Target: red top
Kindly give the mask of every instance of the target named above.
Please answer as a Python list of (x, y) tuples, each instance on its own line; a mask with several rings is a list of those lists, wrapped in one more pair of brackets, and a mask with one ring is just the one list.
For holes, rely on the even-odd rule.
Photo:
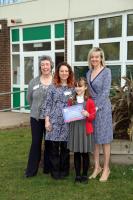
[(89, 98), (86, 103), (86, 109), (88, 112), (90, 116), (88, 117), (86, 117), (86, 133), (88, 134), (92, 134), (94, 130), (93, 127), (92, 121), (95, 119), (96, 115), (96, 107), (94, 101), (90, 98)]

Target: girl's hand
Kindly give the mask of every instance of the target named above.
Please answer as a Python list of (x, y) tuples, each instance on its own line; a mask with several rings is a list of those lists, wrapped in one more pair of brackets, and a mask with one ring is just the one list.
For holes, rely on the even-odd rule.
[(85, 110), (82, 110), (81, 114), (86, 117), (89, 117), (89, 113)]

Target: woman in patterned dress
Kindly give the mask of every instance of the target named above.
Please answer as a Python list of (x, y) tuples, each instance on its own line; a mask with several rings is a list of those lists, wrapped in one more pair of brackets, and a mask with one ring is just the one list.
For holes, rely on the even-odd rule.
[(69, 64), (68, 64), (64, 62), (58, 65), (56, 69), (53, 81), (53, 85), (50, 87), (48, 92), (45, 107), (46, 105), (45, 116), (45, 126), (47, 131), (45, 140), (49, 141), (51, 146), (50, 151), (51, 176), (55, 179), (59, 179), (63, 178), (69, 174), (69, 151), (67, 148), (67, 143), (69, 135), (69, 126), (68, 124), (64, 122), (63, 115), (62, 111), (65, 106), (66, 108), (68, 101), (69, 97), (71, 96), (74, 90), (73, 85), (74, 87), (74, 76), (71, 68)]
[[(104, 53), (102, 49), (97, 47), (93, 47), (90, 51), (88, 55), (88, 61), (90, 68), (90, 69), (87, 74), (87, 79), (91, 94), (91, 95), (94, 100), (98, 110), (97, 111), (96, 118), (94, 122), (94, 141), (95, 145), (94, 150), (94, 161), (95, 165), (94, 170), (92, 174), (89, 178), (91, 179), (94, 178), (102, 172), (102, 174), (99, 180), (100, 182), (104, 182), (107, 181), (110, 173), (109, 165), (110, 155), (110, 144), (113, 139), (112, 118), (111, 103), (109, 99), (110, 90), (111, 84), (111, 72), (109, 68), (105, 67), (105, 64)], [(100, 144), (101, 144), (103, 148), (104, 159), (103, 172), (100, 165), (99, 158), (99, 152)]]

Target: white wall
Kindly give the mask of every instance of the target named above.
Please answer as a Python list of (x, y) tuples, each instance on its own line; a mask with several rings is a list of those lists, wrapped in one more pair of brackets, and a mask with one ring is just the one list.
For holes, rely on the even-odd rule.
[(75, 18), (84, 16), (91, 16), (103, 14), (112, 13), (123, 11), (130, 10), (132, 9), (133, 11), (133, 0), (69, 0), (71, 1), (71, 5), (70, 14), (69, 13), (70, 18)]
[[(81, 17), (92, 16), (102, 14), (110, 13), (127, 10), (133, 10), (133, 0), (33, 0), (35, 1), (31, 1), (23, 3), (16, 4), (5, 6), (0, 6), (0, 19), (8, 19), (8, 24), (9, 26), (18, 25), (22, 25), (29, 24), (46, 22), (51, 21), (55, 21), (74, 18)], [(22, 23), (18, 24), (13, 24), (11, 23), (11, 19), (22, 19)]]
[(22, 23), (17, 25), (20, 25), (29, 24), (45, 22), (50, 21), (55, 21), (59, 20), (66, 19), (68, 14), (68, 10), (67, 9), (69, 8), (68, 4), (68, 0), (38, 0), (34, 1), (31, 1), (23, 3), (19, 3), (6, 6), (1, 6), (0, 9), (0, 19), (8, 19), (8, 25), (10, 26), (14, 25), (10, 23), (11, 19), (22, 19)]

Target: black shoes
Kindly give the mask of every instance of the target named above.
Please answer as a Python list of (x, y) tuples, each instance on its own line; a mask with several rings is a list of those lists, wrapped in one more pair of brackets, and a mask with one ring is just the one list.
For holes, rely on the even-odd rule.
[(76, 176), (75, 179), (75, 183), (80, 183), (81, 181), (81, 176)]
[(69, 173), (68, 172), (64, 172), (52, 173), (51, 171), (51, 175), (53, 179), (57, 180), (61, 179), (59, 180), (65, 179), (68, 175), (69, 177)]
[(88, 184), (88, 177), (86, 176), (76, 176), (75, 179), (75, 183), (79, 183)]
[(81, 179), (81, 183), (86, 184), (88, 184), (88, 177), (86, 176), (82, 176)]
[(30, 178), (36, 176), (36, 174), (32, 175), (29, 175), (25, 173), (24, 176), (26, 178)]
[(47, 175), (50, 174), (50, 170), (43, 170), (43, 173)]

